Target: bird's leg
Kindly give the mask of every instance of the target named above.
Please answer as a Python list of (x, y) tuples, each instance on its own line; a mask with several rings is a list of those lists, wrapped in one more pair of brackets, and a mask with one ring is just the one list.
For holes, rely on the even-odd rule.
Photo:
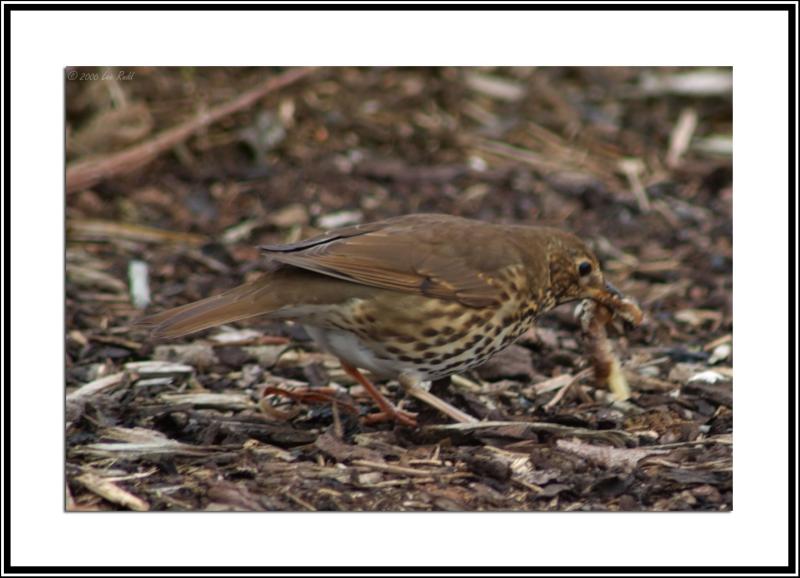
[(405, 374), (400, 374), (399, 381), (407, 393), (429, 405), (453, 419), (454, 421), (462, 423), (476, 423), (480, 420), (456, 408), (419, 385), (419, 380), (412, 376)]
[(391, 419), (401, 424), (411, 427), (416, 427), (417, 425), (414, 415), (398, 409), (388, 400), (379, 391), (356, 367), (352, 366), (341, 360), (340, 363), (345, 372), (362, 385), (381, 410), (381, 413), (369, 415), (366, 419), (367, 423), (375, 423), (387, 419)]

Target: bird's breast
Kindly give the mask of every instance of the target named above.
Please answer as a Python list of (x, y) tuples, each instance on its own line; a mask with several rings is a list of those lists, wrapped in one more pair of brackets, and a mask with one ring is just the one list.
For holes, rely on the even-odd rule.
[(458, 302), (428, 297), (403, 295), (388, 299), (355, 299), (326, 321), (324, 325), (305, 323), (306, 329), (322, 348), (350, 364), (367, 370), (380, 377), (394, 378), (402, 374), (411, 374), (423, 380), (435, 379), (477, 367), (514, 341), (531, 326), (535, 312), (520, 302), (510, 300), (497, 307), (476, 308), (465, 306)]

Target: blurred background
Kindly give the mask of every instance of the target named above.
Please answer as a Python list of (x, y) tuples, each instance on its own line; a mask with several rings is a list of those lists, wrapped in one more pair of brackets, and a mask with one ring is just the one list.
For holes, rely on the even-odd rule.
[[(480, 386), (461, 399), (478, 416), (513, 420), (522, 415), (588, 428), (651, 432), (651, 443), (687, 442), (732, 432), (732, 71), (728, 68), (343, 68), (312, 69), (202, 68), (84, 68), (66, 69), (66, 386), (80, 403), (68, 407), (68, 472), (84, 472), (87, 459), (108, 459), (85, 449), (103, 437), (96, 420), (115, 427), (148, 427), (191, 443), (233, 443), (252, 438), (276, 444), (272, 433), (211, 427), (168, 396), (195, 386), (207, 392), (237, 391), (236, 404), (211, 406), (212, 411), (257, 412), (258, 391), (267, 383), (344, 381), (334, 362), (310, 348), (302, 328), (255, 320), (240, 324), (253, 330), (218, 341), (191, 336), (182, 342), (196, 348), (150, 343), (144, 333), (131, 331), (128, 324), (142, 314), (211, 295), (260, 273), (258, 244), (294, 241), (327, 229), (414, 212), (441, 212), (499, 222), (555, 225), (580, 235), (595, 249), (610, 280), (640, 302), (649, 320), (627, 336), (614, 335), (635, 395), (628, 409), (599, 409), (592, 390), (535, 387), (561, 376), (574, 376), (587, 362), (571, 307), (563, 307), (542, 319), (537, 329), (469, 378)], [(713, 473), (688, 481), (675, 473), (635, 493), (624, 482), (588, 496), (595, 509), (728, 509), (731, 503), (730, 476)], [(187, 364), (188, 372), (142, 374), (134, 364), (154, 360)], [(77, 482), (75, 507), (100, 508), (109, 505)], [(273, 366), (263, 360), (292, 339), (309, 355), (284, 356)], [(294, 419), (294, 428), (314, 428), (332, 418), (321, 409)], [(573, 474), (561, 501), (588, 500)], [(106, 378), (103, 396), (74, 395), (81, 387)], [(729, 452), (702, 447), (709, 462), (728, 464)], [(533, 509), (547, 508), (561, 491), (522, 504)], [(298, 509), (298, 504), (269, 500), (264, 509)], [(183, 508), (205, 507), (209, 500), (191, 494)], [(170, 508), (169, 502), (150, 500), (154, 507)]]

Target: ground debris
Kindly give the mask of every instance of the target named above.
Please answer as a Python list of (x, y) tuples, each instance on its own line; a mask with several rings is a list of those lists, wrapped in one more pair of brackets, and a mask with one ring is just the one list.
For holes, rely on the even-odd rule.
[[(731, 78), (730, 68), (443, 68), (350, 68), (306, 70), (140, 68), (134, 83), (119, 83), (120, 112), (86, 83), (68, 83), (67, 109), (69, 172), (66, 214), (66, 468), (68, 508), (78, 510), (311, 511), (732, 510), (733, 396)], [(296, 241), (332, 227), (361, 223), (414, 212), (441, 212), (509, 224), (534, 223), (568, 229), (585, 239), (597, 253), (607, 279), (642, 306), (646, 318), (636, 329), (620, 331), (613, 322), (603, 326), (630, 392), (622, 403), (592, 381), (594, 367), (571, 304), (539, 318), (536, 328), (481, 368), (434, 386), (436, 396), (481, 421), (447, 425), (395, 382), (378, 384), (388, 397), (419, 417), (419, 430), (362, 422), (372, 408), (332, 356), (315, 348), (302, 326), (255, 318), (170, 341), (157, 341), (134, 324), (141, 316), (218, 293), (258, 276), (267, 266), (257, 246)], [(339, 405), (299, 402), (269, 394), (270, 388), (325, 393)], [(154, 126), (183, 128), (179, 141), (165, 148)], [(217, 111), (218, 122), (204, 123), (201, 111)], [(136, 152), (133, 164), (119, 162), (126, 150)], [(289, 79), (274, 91), (269, 78)], [(156, 156), (141, 153), (155, 142)]]
[(121, 487), (111, 479), (103, 477), (91, 472), (87, 472), (76, 476), (75, 481), (81, 484), (89, 490), (108, 501), (119, 505), (124, 508), (139, 511), (145, 511), (149, 510), (149, 503)]

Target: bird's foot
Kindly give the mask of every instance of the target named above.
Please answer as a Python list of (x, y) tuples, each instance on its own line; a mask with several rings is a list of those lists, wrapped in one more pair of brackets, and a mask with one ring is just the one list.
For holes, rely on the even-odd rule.
[(397, 423), (408, 427), (415, 428), (417, 427), (416, 414), (404, 411), (392, 406), (392, 411), (381, 411), (367, 415), (363, 420), (364, 424), (373, 425), (379, 423), (389, 422), (393, 421)]
[(375, 385), (370, 382), (358, 369), (341, 360), (340, 363), (345, 372), (355, 379), (358, 383), (362, 385), (367, 393), (374, 401), (381, 411), (377, 413), (367, 416), (365, 423), (379, 423), (383, 421), (394, 421), (398, 423), (412, 428), (417, 426), (415, 415), (401, 410), (397, 408), (384, 396), (380, 392)]
[(337, 398), (337, 391), (333, 388), (300, 388), (296, 390), (288, 390), (273, 386), (269, 386), (264, 389), (262, 393), (262, 399), (269, 395), (274, 395), (287, 398), (299, 403), (312, 404), (335, 404), (352, 413), (357, 415), (359, 412), (357, 406)]

